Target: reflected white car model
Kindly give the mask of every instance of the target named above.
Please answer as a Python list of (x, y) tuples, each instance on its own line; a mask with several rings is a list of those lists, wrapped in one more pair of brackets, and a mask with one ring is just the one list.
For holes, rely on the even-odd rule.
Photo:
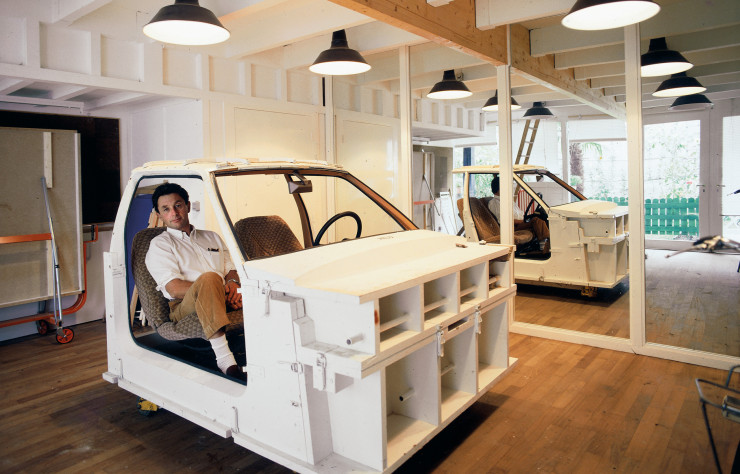
[[(510, 369), (515, 360), (508, 356), (508, 328), (514, 296), (512, 246), (466, 242), (465, 238), (419, 229), (395, 207), (341, 167), (312, 162), (281, 162), (235, 160), (227, 162), (154, 162), (134, 170), (122, 197), (105, 263), (108, 369), (103, 378), (153, 403), (298, 472), (390, 472), (398, 467), (486, 392)], [(164, 229), (149, 228), (152, 190), (164, 181), (175, 182), (187, 189), (191, 200), (190, 223), (220, 233), (238, 271), (243, 301), (243, 326), (230, 341), (242, 347), (234, 355), (246, 362), (247, 384), (228, 377), (216, 370), (212, 352), (204, 356), (195, 333), (200, 327), (197, 319), (187, 328), (168, 320), (168, 308), (141, 263), (150, 239)], [(132, 267), (143, 310), (154, 329), (133, 326), (133, 281), (126, 278)]]
[[(562, 180), (545, 169), (531, 165), (514, 165), (515, 204), (524, 211), (524, 223), (516, 224), (514, 229), (524, 229), (516, 235), (517, 249), (515, 263), (516, 282), (563, 287), (580, 288), (587, 294), (593, 294), (596, 288), (612, 288), (628, 277), (628, 209), (611, 202), (588, 199)], [(467, 166), (452, 171), (463, 175), (464, 188), (463, 197), (458, 203), (467, 241), (480, 241), (483, 234), (489, 242), (499, 241), (489, 236), (498, 234), (498, 223), (488, 211), (487, 203), (492, 197), (490, 183), (499, 173), (499, 166)], [(544, 221), (549, 229), (549, 241), (538, 240), (532, 229), (534, 218)]]

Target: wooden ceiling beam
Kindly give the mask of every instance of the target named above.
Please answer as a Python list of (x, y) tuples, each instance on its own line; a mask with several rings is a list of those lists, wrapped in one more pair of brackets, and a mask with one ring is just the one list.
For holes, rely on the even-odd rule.
[(506, 30), (503, 26), (485, 31), (475, 28), (476, 21), (474, 0), (457, 0), (443, 6), (433, 7), (424, 0), (330, 0), (331, 2), (425, 38), (436, 43), (458, 50), (497, 66), (507, 63)]

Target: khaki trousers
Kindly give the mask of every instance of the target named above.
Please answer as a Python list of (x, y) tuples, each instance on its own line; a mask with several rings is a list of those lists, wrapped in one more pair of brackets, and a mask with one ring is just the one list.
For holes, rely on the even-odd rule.
[(170, 320), (176, 322), (195, 311), (202, 326), (205, 336), (209, 339), (222, 328), (231, 322), (226, 314), (225, 291), (222, 278), (216, 273), (208, 272), (201, 275), (188, 290), (182, 300), (173, 300), (169, 302), (170, 310)]

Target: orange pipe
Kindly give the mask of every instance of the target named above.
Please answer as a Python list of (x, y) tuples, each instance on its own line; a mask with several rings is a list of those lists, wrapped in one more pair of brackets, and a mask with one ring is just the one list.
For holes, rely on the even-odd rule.
[[(74, 304), (62, 310), (62, 315), (67, 315), (79, 311), (84, 305), (86, 301), (87, 272), (86, 269), (86, 245), (83, 245), (83, 290), (78, 296)], [(41, 320), (45, 320), (51, 324), (55, 323), (54, 312), (48, 312), (46, 313), (40, 313), (23, 317), (16, 318), (0, 322), (0, 328)], [(19, 240), (16, 242), (26, 242), (36, 240), (46, 240), (50, 239), (50, 234), (36, 234), (24, 236), (13, 236), (13, 238), (22, 237), (30, 237), (48, 235), (48, 239)], [(86, 244), (98, 241), (98, 230), (97, 225), (93, 225), (93, 239), (83, 243)], [(4, 242), (0, 241), (0, 243), (13, 243), (11, 242)]]

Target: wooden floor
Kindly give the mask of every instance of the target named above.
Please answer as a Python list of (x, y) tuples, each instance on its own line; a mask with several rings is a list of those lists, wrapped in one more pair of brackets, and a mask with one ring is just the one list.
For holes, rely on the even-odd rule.
[[(607, 473), (715, 473), (694, 380), (698, 377), (722, 382), (725, 372), (635, 355), (511, 334), (511, 354), (520, 361), (504, 379), (397, 471), (405, 473), (435, 472), (440, 473)], [(137, 412), (135, 396), (102, 380), (101, 375), (106, 369), (105, 323), (97, 321), (75, 327), (75, 340), (68, 345), (58, 345), (51, 336), (34, 336), (19, 342), (0, 345), (0, 393), (4, 402), (0, 412), (0, 472), (174, 472), (178, 471), (280, 473), (290, 471), (164, 410), (147, 419)], [(712, 422), (724, 461), (740, 438), (740, 426), (712, 412)], [(740, 373), (732, 383), (740, 386)]]
[[(723, 255), (692, 252), (683, 253), (667, 259), (668, 251), (647, 250), (646, 271), (646, 339), (651, 342), (740, 357), (740, 274), (737, 270), (740, 259), (737, 255)], [(625, 338), (629, 338), (629, 283), (622, 283), (611, 289), (600, 289), (595, 298), (582, 296), (579, 291), (519, 284), (515, 301), (515, 320), (546, 326)]]

